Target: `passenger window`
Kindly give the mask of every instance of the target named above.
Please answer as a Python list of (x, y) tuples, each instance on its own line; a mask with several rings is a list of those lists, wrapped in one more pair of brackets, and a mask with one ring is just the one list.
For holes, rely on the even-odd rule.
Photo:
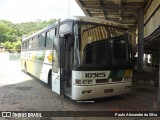
[(32, 47), (31, 45), (32, 49), (36, 49), (37, 47), (37, 38), (35, 37), (33, 38), (32, 39)]
[(45, 46), (45, 33), (41, 34), (38, 36), (38, 48), (44, 48)]
[(55, 29), (51, 30), (45, 34), (47, 35), (46, 39), (47, 37), (46, 43), (46, 47), (52, 47), (53, 45), (53, 39), (55, 35)]
[(31, 49), (32, 43), (32, 39), (30, 39), (29, 42), (29, 49)]

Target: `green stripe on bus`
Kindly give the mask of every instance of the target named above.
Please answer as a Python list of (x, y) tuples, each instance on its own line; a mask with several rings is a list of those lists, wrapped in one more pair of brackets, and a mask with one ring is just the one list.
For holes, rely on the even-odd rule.
[(110, 72), (109, 78), (123, 78), (125, 73), (125, 70), (114, 70)]
[(116, 70), (110, 72), (109, 78), (116, 78), (116, 77), (118, 73), (118, 71)]
[(117, 76), (117, 78), (123, 78), (125, 73), (125, 70), (119, 70)]

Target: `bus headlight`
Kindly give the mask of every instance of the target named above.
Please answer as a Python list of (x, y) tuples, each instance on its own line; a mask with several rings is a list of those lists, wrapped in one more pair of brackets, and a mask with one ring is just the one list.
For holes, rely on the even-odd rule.
[(88, 84), (93, 84), (93, 80), (88, 80)]
[(80, 84), (85, 84), (85, 85), (89, 84), (93, 84), (93, 80), (82, 80), (76, 79), (75, 82), (75, 84), (82, 85)]
[(130, 76), (129, 78), (127, 77), (122, 79), (124, 80), (122, 81), (131, 81), (131, 80)]
[(83, 84), (87, 84), (88, 83), (87, 80), (83, 80)]
[(81, 80), (77, 79), (76, 79), (75, 83), (77, 84), (81, 84)]

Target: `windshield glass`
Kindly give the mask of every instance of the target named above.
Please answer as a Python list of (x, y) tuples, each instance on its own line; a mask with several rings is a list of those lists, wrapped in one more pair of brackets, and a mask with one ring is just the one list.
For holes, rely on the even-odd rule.
[(125, 65), (129, 63), (129, 49), (128, 45), (129, 45), (127, 32), (126, 30), (119, 28), (105, 25), (88, 23), (80, 23), (78, 27), (78, 37), (76, 37), (75, 42), (75, 64), (76, 66), (93, 67), (101, 67), (114, 66)]

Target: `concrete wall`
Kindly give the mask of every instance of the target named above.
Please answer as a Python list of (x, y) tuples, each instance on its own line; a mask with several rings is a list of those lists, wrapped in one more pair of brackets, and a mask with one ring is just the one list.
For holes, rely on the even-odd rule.
[(151, 0), (149, 7), (148, 5), (147, 7), (144, 14), (144, 37), (147, 37), (148, 36), (157, 29), (160, 24), (160, 0)]

